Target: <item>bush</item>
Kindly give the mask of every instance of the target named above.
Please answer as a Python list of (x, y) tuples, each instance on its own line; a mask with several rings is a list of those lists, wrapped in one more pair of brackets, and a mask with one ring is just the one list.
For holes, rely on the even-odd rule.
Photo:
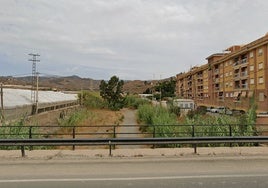
[[(9, 125), (5, 124), (0, 127), (0, 138), (3, 139), (20, 139), (29, 138), (29, 127), (26, 127), (24, 126), (25, 124), (24, 118), (23, 117), (20, 121), (16, 122), (12, 125)], [(16, 146), (1, 146), (0, 149), (10, 150), (14, 149), (18, 149), (18, 147)], [(36, 133), (38, 129), (36, 127), (31, 129), (32, 130), (32, 134), (34, 134)], [(27, 146), (26, 148), (28, 148)]]
[(137, 114), (138, 114), (138, 118), (139, 122), (142, 122), (148, 125), (152, 125), (152, 121), (154, 114), (155, 111), (154, 110), (153, 106), (146, 104), (147, 105), (143, 105), (139, 106)]
[(131, 108), (138, 109), (139, 106), (142, 105), (151, 103), (146, 99), (143, 99), (133, 95), (127, 95), (125, 99), (125, 103), (124, 106), (128, 108)]
[(88, 111), (84, 109), (80, 109), (82, 110), (79, 110), (73, 113), (69, 116), (61, 120), (59, 120), (59, 124), (62, 126), (75, 126), (81, 122), (88, 117)]
[(174, 106), (171, 102), (172, 105), (169, 106), (169, 112), (175, 114), (176, 116), (180, 116), (180, 107), (178, 106)]
[(157, 134), (154, 136), (161, 137), (167, 137), (174, 136), (174, 126), (171, 126), (177, 124), (177, 118), (175, 114), (174, 113), (170, 113), (167, 109), (160, 106), (155, 107), (151, 105), (141, 105), (138, 109), (138, 119), (139, 121), (144, 123), (149, 126), (145, 127), (143, 125), (143, 130), (141, 131), (148, 131), (152, 133), (154, 132), (154, 128)]
[(98, 94), (86, 91), (82, 91), (82, 92), (78, 94), (79, 99), (83, 106), (84, 104), (87, 108), (100, 109), (107, 107), (107, 104), (105, 102)]

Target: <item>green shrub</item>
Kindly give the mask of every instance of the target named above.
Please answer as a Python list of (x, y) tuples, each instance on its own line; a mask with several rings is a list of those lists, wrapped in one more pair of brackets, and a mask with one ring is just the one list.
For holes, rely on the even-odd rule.
[(97, 94), (92, 92), (86, 91), (82, 91), (82, 92), (78, 94), (79, 99), (83, 106), (84, 104), (87, 108), (100, 109), (107, 107), (107, 105), (105, 101)]
[[(3, 124), (0, 128), (0, 138), (3, 139), (20, 139), (29, 138), (29, 127), (26, 127), (25, 125), (25, 121), (23, 117), (21, 120), (16, 122), (11, 125), (7, 124)], [(13, 149), (18, 149), (18, 147), (16, 146), (1, 146), (0, 149), (10, 150)], [(31, 128), (32, 134), (34, 134), (38, 132), (38, 131), (37, 127), (33, 127), (35, 128)], [(28, 148), (27, 146), (26, 148)], [(41, 148), (40, 146), (39, 148)]]
[(75, 126), (81, 122), (88, 117), (88, 113), (89, 113), (86, 109), (82, 109), (77, 111), (76, 111), (63, 119), (61, 119), (59, 120), (59, 124), (62, 126)]
[(138, 117), (139, 121), (144, 123), (149, 126), (145, 128), (141, 131), (148, 131), (152, 133), (154, 132), (154, 128), (157, 134), (154, 136), (161, 137), (167, 137), (174, 136), (174, 126), (169, 126), (172, 125), (176, 125), (177, 123), (176, 115), (174, 113), (170, 113), (167, 109), (160, 106), (145, 105), (141, 105), (138, 109)]
[(142, 105), (151, 103), (146, 99), (143, 99), (133, 95), (127, 95), (125, 99), (125, 103), (124, 106), (128, 108), (131, 108), (138, 109), (139, 106)]
[[(170, 105), (169, 108), (169, 112), (175, 114), (176, 116), (180, 116), (180, 107), (178, 106)], [(171, 102), (171, 104), (172, 104), (172, 103)]]

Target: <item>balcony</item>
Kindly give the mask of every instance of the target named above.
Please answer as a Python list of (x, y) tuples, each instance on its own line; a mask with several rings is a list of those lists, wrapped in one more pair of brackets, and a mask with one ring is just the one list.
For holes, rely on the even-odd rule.
[(248, 72), (246, 70), (245, 72), (241, 72), (241, 77), (247, 77), (248, 76)]
[(218, 78), (214, 78), (214, 80), (212, 80), (216, 83), (219, 83), (220, 79)]
[(234, 62), (233, 66), (238, 66), (240, 63), (240, 61), (238, 60)]
[(219, 69), (215, 69), (214, 72), (215, 76), (217, 74), (219, 74)]
[(224, 101), (224, 97), (222, 96), (218, 96), (218, 101)]
[(240, 74), (237, 72), (235, 72), (234, 75), (234, 79), (239, 79), (240, 78)]
[(246, 82), (245, 84), (241, 84), (241, 89), (248, 89), (248, 84)]
[(241, 60), (240, 63), (243, 64), (247, 64), (248, 62), (247, 58), (245, 58)]
[(197, 92), (199, 93), (203, 93), (203, 89), (198, 89)]
[(199, 86), (203, 85), (203, 81), (197, 81), (197, 85)]
[(248, 61), (247, 58), (245, 58), (241, 60), (236, 60), (233, 65), (235, 69), (237, 69), (241, 67), (244, 67), (248, 65)]

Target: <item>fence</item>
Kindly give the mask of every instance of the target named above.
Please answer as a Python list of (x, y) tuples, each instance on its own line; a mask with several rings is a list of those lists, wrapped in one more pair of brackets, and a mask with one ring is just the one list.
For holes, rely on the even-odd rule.
[[(193, 137), (216, 136), (245, 136), (268, 135), (268, 125), (260, 124), (252, 126), (250, 125), (229, 124), (227, 125), (153, 125), (104, 125), (82, 126), (16, 126), (0, 126), (0, 139), (3, 138), (76, 138), (88, 136), (89, 137), (98, 137), (117, 138), (123, 135), (130, 135), (127, 137), (132, 137), (131, 135), (142, 137), (153, 137), (151, 138), (160, 137)], [(138, 127), (134, 133), (132, 128), (130, 131), (124, 132), (120, 131), (123, 129), (126, 130), (133, 127)], [(248, 127), (253, 127), (252, 129), (248, 129)]]
[[(0, 126), (0, 146), (22, 146), (22, 155), (25, 156), (24, 146), (31, 146), (30, 149), (34, 146), (38, 145), (41, 146), (72, 146), (73, 150), (78, 146), (104, 145), (109, 146), (111, 155), (111, 147), (115, 147), (117, 145), (162, 145), (175, 144), (192, 144), (196, 152), (197, 146), (203, 144), (224, 144), (228, 143), (231, 147), (233, 143), (257, 143), (261, 141), (261, 143), (266, 143), (268, 139), (265, 135), (268, 135), (268, 125), (259, 125), (255, 126), (245, 125), (230, 124), (228, 125), (157, 125), (153, 126), (145, 125), (121, 125), (69, 126)], [(133, 127), (136, 127), (137, 132), (133, 132), (128, 131), (128, 129)], [(248, 129), (249, 127), (253, 127), (253, 129)], [(121, 131), (124, 127), (124, 132)]]
[(119, 145), (143, 145), (156, 144), (160, 145), (165, 144), (190, 144), (194, 145), (194, 152), (197, 153), (197, 145), (200, 144), (223, 143), (268, 143), (268, 136), (252, 136), (248, 137), (244, 136), (245, 137), (192, 137), (158, 138), (118, 138), (96, 139), (0, 139), (0, 146), (20, 146), (21, 148), (22, 157), (26, 156), (25, 155), (25, 151), (24, 147), (27, 146), (75, 146), (80, 146), (101, 145), (105, 145), (109, 146), (109, 155), (112, 156), (112, 146)]

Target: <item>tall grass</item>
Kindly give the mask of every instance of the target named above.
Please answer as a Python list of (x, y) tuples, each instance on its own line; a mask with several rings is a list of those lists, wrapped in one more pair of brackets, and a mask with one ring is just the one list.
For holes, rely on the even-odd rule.
[(82, 92), (78, 94), (78, 98), (79, 98), (81, 104), (88, 108), (99, 109), (101, 109), (107, 107), (107, 103), (100, 97), (99, 93), (95, 92), (83, 91)]
[(170, 113), (167, 109), (160, 106), (154, 106), (147, 104), (144, 105), (141, 105), (138, 109), (137, 115), (138, 117), (139, 122), (149, 125), (147, 127), (143, 126), (143, 131), (154, 133), (156, 137), (169, 137), (173, 136), (174, 130), (175, 127), (173, 125), (177, 124), (176, 114)]
[(224, 115), (218, 116), (200, 115), (200, 113), (195, 114), (190, 117), (186, 117), (179, 122), (176, 115), (169, 110), (165, 109), (160, 106), (143, 105), (138, 108), (137, 116), (139, 121), (149, 126), (141, 126), (144, 127), (142, 131), (146, 131), (151, 133), (156, 132), (155, 136), (160, 137), (168, 137), (177, 136), (175, 137), (184, 136), (193, 136), (193, 128), (196, 136), (230, 136), (230, 132), (232, 136), (247, 136), (256, 135), (255, 126), (253, 122), (251, 117), (254, 117), (253, 112), (249, 111), (250, 114), (246, 114), (239, 117), (235, 117)]
[[(30, 131), (29, 127), (25, 127), (25, 120), (23, 117), (22, 119), (16, 122), (12, 123), (12, 125), (8, 124), (3, 124), (0, 128), (0, 138), (3, 139), (20, 139), (29, 138), (29, 131)], [(1, 146), (0, 149), (9, 150), (14, 149), (18, 149), (18, 147), (14, 146)], [(32, 128), (31, 129), (32, 134), (34, 134), (38, 132), (38, 128), (36, 127)], [(34, 137), (36, 138), (37, 137), (38, 139), (38, 136)], [(40, 146), (39, 148), (41, 148)]]
[(145, 104), (149, 104), (151, 102), (146, 99), (138, 98), (140, 97), (132, 95), (128, 95), (125, 97), (124, 106), (128, 108), (138, 109), (139, 107), (140, 106)]
[(77, 125), (87, 118), (89, 113), (88, 110), (84, 109), (80, 109), (78, 110), (73, 113), (72, 113), (68, 116), (64, 118), (59, 120), (59, 125), (64, 126), (75, 126)]

